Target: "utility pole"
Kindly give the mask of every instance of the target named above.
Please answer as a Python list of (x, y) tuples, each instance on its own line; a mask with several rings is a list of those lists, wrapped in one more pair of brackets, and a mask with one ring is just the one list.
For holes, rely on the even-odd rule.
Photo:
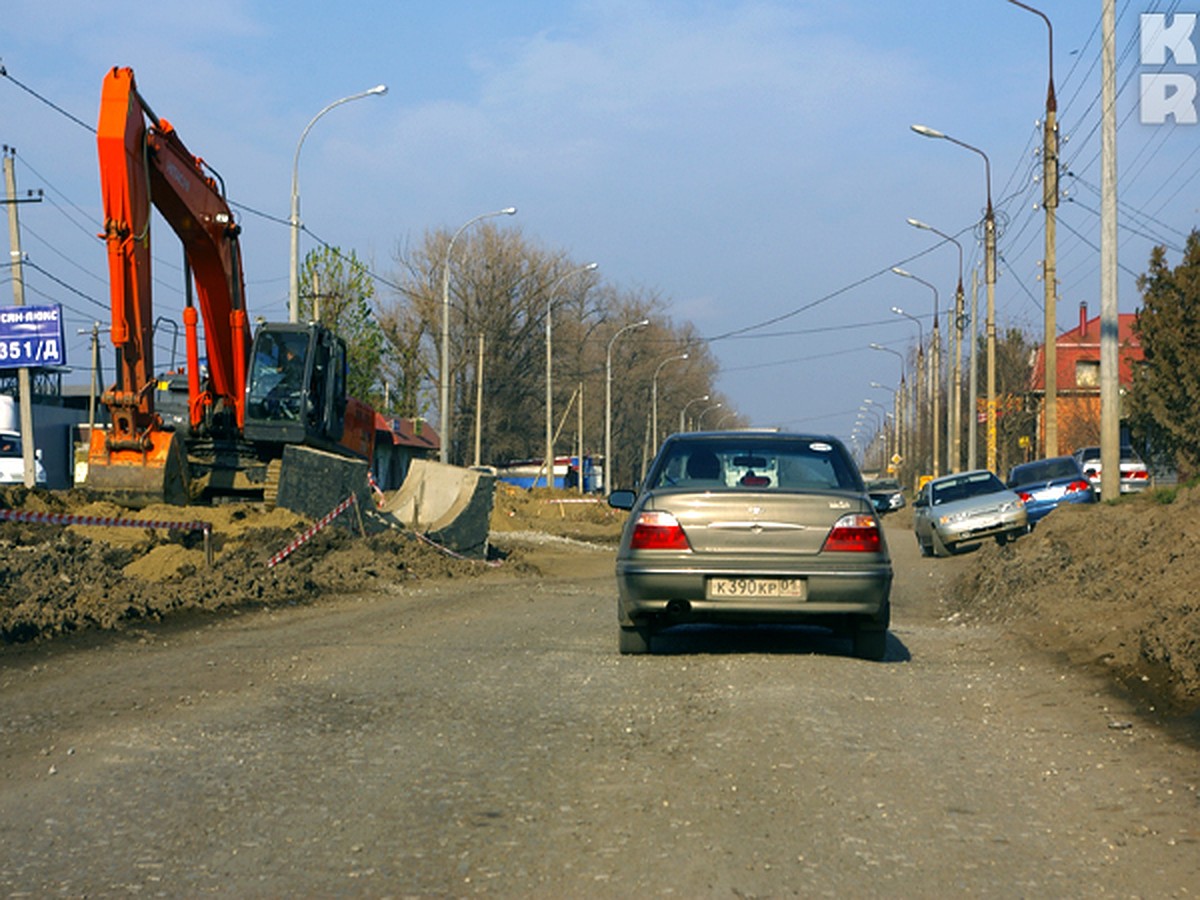
[[(13, 161), (16, 150), (6, 147), (3, 162), (8, 211), (14, 300), (15, 307), (25, 305), (22, 260), (14, 165)], [(23, 366), (18, 369), (19, 412), (24, 470), (24, 486), (32, 489), (36, 483), (35, 452), (34, 444), (30, 373), (28, 367)]]
[(1101, 246), (1100, 398), (1101, 402), (1101, 493), (1104, 498), (1115, 500), (1120, 490), (1119, 469), (1120, 416), (1118, 339), (1117, 174), (1116, 158), (1115, 17), (1115, 0), (1103, 0), (1102, 15), (1102, 136), (1101, 165), (1102, 169)]
[(972, 271), (971, 338), (969, 362), (968, 391), (970, 398), (970, 427), (968, 433), (968, 456), (967, 469), (972, 470), (977, 469), (978, 455), (978, 369), (977, 360), (978, 338), (977, 320), (978, 308), (978, 267)]
[(1058, 206), (1058, 139), (1056, 117), (1056, 101), (1053, 72), (1053, 32), (1051, 20), (1041, 11), (1018, 0), (1008, 0), (1013, 4), (1039, 16), (1048, 27), (1049, 47), (1049, 72), (1043, 131), (1042, 159), (1043, 163), (1043, 206), (1045, 214), (1045, 258), (1043, 262), (1044, 302), (1044, 417), (1044, 457), (1058, 456), (1057, 385), (1057, 355), (1056, 351), (1057, 325), (1056, 303), (1057, 295), (1056, 266), (1056, 210)]
[(482, 408), (484, 385), (484, 360), (485, 338), (483, 331), (478, 334), (478, 351), (476, 371), (475, 435), (473, 463), (476, 467), (481, 466), (481, 442)]

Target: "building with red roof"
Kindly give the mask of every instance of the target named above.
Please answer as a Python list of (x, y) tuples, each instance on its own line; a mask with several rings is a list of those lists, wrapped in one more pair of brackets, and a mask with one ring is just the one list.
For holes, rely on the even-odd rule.
[[(1056, 342), (1057, 366), (1058, 451), (1060, 455), (1069, 454), (1077, 448), (1100, 444), (1100, 316), (1088, 319), (1087, 303), (1081, 303), (1078, 326), (1059, 335)], [(1123, 408), (1125, 396), (1131, 385), (1134, 368), (1145, 359), (1136, 326), (1136, 314), (1118, 314), (1118, 379)], [(1044, 447), (1045, 377), (1044, 347), (1039, 347), (1035, 353), (1031, 375), (1031, 392), (1037, 404), (1038, 446), (1040, 456)]]

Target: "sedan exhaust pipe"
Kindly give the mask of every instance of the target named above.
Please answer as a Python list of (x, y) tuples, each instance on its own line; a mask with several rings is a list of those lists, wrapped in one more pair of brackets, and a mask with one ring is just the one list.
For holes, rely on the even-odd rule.
[(666, 609), (668, 616), (675, 617), (685, 617), (691, 613), (691, 605), (689, 601), (681, 599), (673, 599), (668, 602)]

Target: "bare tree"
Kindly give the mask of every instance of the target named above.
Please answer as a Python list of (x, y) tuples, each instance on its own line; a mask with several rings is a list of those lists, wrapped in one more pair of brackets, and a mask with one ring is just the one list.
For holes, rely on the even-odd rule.
[[(688, 397), (709, 392), (717, 367), (708, 349), (689, 326), (677, 328), (663, 314), (664, 301), (654, 292), (617, 290), (563, 252), (536, 246), (515, 229), (485, 223), (455, 240), (449, 266), (451, 434), (445, 436), (451, 462), (462, 463), (473, 455), (475, 422), (479, 422), (482, 461), (497, 463), (544, 456), (545, 414), (546, 314), (552, 317), (552, 403), (555, 433), (563, 425), (556, 452), (583, 445), (584, 454), (600, 453), (604, 435), (606, 363), (610, 340), (625, 325), (648, 318), (653, 324), (623, 337), (613, 345), (613, 435), (619, 471), (610, 475), (610, 484), (634, 482), (640, 470), (653, 374), (664, 352), (688, 350), (687, 366), (672, 369), (659, 378), (660, 410), (675, 416)], [(426, 233), (418, 246), (397, 248), (394, 295), (378, 307), (378, 317), (393, 348), (398, 348), (386, 377), (396, 384), (400, 412), (422, 416), (437, 404), (441, 367), (442, 280), (451, 233), (441, 230)], [(582, 436), (576, 414), (583, 403)], [(482, 378), (482, 404), (476, 401)]]

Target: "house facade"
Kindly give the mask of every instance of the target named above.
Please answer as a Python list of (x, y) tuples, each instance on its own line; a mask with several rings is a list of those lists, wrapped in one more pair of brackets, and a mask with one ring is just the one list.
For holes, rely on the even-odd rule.
[[(1100, 317), (1088, 318), (1087, 303), (1080, 303), (1078, 326), (1059, 335), (1056, 344), (1058, 454), (1068, 454), (1080, 447), (1100, 444)], [(1124, 421), (1124, 399), (1132, 383), (1133, 370), (1145, 357), (1136, 328), (1136, 314), (1118, 314), (1118, 380), (1122, 407), (1120, 417)], [(1037, 455), (1044, 455), (1045, 413), (1045, 370), (1044, 347), (1039, 347), (1035, 353), (1031, 375), (1031, 396), (1037, 407)]]

